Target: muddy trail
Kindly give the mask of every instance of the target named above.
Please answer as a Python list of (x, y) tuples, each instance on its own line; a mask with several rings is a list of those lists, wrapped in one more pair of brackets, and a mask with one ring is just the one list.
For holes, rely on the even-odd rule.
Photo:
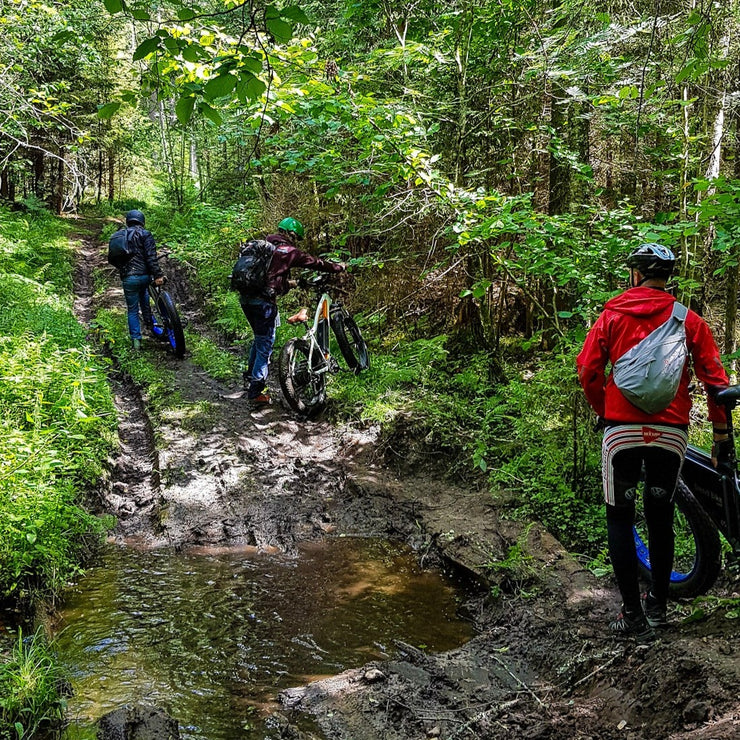
[[(174, 373), (182, 403), (177, 413), (165, 413), (151, 423), (143, 393), (119, 373), (112, 376), (120, 422), (120, 447), (112, 465), (110, 481), (101, 486), (100, 507), (119, 518), (113, 537), (123, 542), (181, 549), (202, 545), (252, 545), (262, 550), (294, 553), (300, 542), (344, 535), (387, 537), (412, 544), (424, 565), (454, 570), (470, 587), (465, 613), (476, 624), (477, 636), (459, 649), (436, 655), (399, 642), (395, 657), (279, 694), (281, 709), (272, 716), (273, 737), (340, 740), (418, 740), (422, 738), (670, 738), (678, 740), (740, 737), (740, 620), (727, 619), (720, 609), (701, 620), (687, 621), (688, 607), (672, 613), (672, 625), (649, 647), (612, 639), (606, 625), (618, 608), (618, 594), (610, 579), (597, 580), (536, 523), (527, 527), (499, 518), (488, 492), (448, 484), (440, 467), (407, 475), (386, 465), (374, 429), (296, 419), (278, 403), (253, 412), (233, 388), (215, 381), (189, 360), (164, 357)], [(78, 318), (87, 325), (100, 306), (123, 306), (120, 282), (107, 266), (97, 223), (81, 224), (76, 278)], [(203, 320), (185, 288), (186, 274), (173, 266), (166, 270), (175, 279), (177, 301), (192, 330), (198, 330)], [(495, 568), (518, 542), (526, 555), (516, 569)], [(110, 276), (105, 290), (92, 291), (94, 271)], [(715, 587), (714, 594), (731, 595), (738, 586), (727, 580)], [(164, 353), (164, 347), (151, 342), (143, 351)], [(409, 450), (420, 443), (406, 439)]]

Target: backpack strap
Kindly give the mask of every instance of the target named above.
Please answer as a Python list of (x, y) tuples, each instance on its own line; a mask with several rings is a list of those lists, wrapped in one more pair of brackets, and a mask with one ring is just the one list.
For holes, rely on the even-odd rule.
[(687, 317), (688, 312), (688, 308), (679, 302), (675, 300), (673, 307), (671, 317), (677, 319), (679, 322), (684, 323)]

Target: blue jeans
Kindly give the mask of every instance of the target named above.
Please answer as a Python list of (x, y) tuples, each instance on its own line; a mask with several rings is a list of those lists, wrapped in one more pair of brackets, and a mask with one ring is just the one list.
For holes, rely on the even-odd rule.
[(132, 340), (142, 338), (139, 316), (139, 308), (146, 324), (151, 327), (153, 321), (147, 288), (151, 279), (149, 275), (131, 275), (122, 279), (123, 290), (126, 302), (129, 334)]
[(240, 303), (249, 324), (254, 334), (254, 338), (249, 355), (246, 375), (248, 379), (247, 398), (256, 398), (265, 390), (266, 382), (269, 372), (269, 363), (273, 349), (278, 312), (277, 305), (259, 298), (241, 298)]
[(250, 349), (246, 375), (249, 383), (247, 390), (247, 398), (256, 398), (265, 390), (272, 352), (272, 348), (275, 343), (275, 328), (277, 324), (278, 311), (276, 305), (260, 298), (242, 298), (239, 301), (249, 324), (254, 334), (254, 340)]

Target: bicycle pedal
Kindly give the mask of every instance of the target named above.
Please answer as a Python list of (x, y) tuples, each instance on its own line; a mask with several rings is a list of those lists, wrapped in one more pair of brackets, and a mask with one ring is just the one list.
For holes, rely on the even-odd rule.
[(328, 359), (328, 371), (333, 374), (337, 374), (341, 369), (339, 364), (337, 360), (331, 355)]

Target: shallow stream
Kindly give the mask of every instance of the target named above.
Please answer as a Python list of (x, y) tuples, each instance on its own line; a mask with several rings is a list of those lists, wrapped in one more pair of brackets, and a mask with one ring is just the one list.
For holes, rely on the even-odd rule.
[(91, 569), (83, 580), (66, 594), (57, 644), (61, 660), (71, 675), (75, 695), (69, 700), (72, 723), (64, 736), (69, 740), (94, 738), (93, 723), (107, 711), (138, 701), (159, 706), (179, 720), (183, 740), (229, 740), (265, 737), (264, 718), (274, 707), (278, 691), (393, 655), (395, 639), (432, 651), (444, 651), (461, 645), (472, 636), (472, 627), (457, 616), (461, 596), (443, 575), (421, 569), (413, 552), (390, 542), (346, 538), (302, 547), (298, 558), (257, 553), (250, 549), (205, 549), (184, 554), (110, 547), (101, 566)]

